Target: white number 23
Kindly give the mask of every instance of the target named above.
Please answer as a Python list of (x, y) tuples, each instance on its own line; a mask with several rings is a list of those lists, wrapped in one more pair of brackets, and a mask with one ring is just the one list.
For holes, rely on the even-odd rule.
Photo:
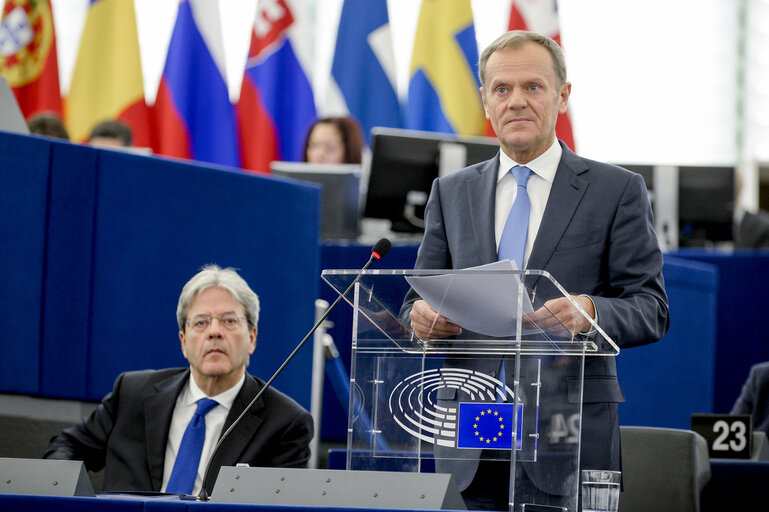
[[(739, 421), (732, 422), (731, 424), (723, 420), (719, 420), (714, 423), (713, 427), (713, 431), (719, 435), (714, 441), (712, 447), (713, 451), (733, 451), (738, 452), (743, 450), (747, 443), (746, 433), (747, 427), (743, 422)], [(730, 432), (734, 434), (732, 439), (727, 442)]]

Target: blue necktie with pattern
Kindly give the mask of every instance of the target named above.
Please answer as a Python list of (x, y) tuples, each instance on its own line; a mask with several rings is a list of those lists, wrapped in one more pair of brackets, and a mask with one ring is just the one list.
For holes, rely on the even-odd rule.
[[(527, 189), (527, 184), (532, 172), (527, 166), (515, 166), (510, 171), (514, 176), (517, 186), (517, 195), (506, 221), (500, 241), (498, 255), (498, 260), (510, 259), (515, 261), (520, 269), (524, 269), (524, 258), (530, 212), (530, 202)], [(499, 365), (499, 380), (504, 384), (506, 381), (504, 358)], [(502, 396), (506, 397), (506, 392), (504, 385), (500, 389)], [(507, 400), (497, 395), (496, 402), (503, 402)]]
[(524, 259), (530, 212), (530, 202), (527, 189), (527, 184), (532, 172), (527, 166), (515, 166), (511, 171), (516, 181), (517, 187), (517, 195), (509, 214), (499, 243), (498, 260), (510, 259), (515, 261), (520, 269), (524, 269)]
[(217, 405), (216, 401), (206, 398), (198, 400), (197, 408), (184, 433), (168, 484), (165, 492), (169, 493), (190, 494), (194, 486), (205, 438), (205, 415)]

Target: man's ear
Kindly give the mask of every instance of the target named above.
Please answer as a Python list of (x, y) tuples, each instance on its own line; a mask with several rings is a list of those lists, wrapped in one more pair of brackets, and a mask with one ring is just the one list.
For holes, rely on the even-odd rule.
[(561, 115), (562, 114), (566, 113), (568, 106), (568, 101), (570, 96), (571, 88), (571, 83), (566, 82), (561, 86), (560, 95), (560, 99), (558, 111)]
[(249, 333), (250, 340), (250, 344), (249, 355), (253, 354), (254, 351), (256, 347), (256, 343), (258, 331), (256, 327), (254, 327)]
[(185, 338), (184, 333), (185, 332), (181, 331), (179, 333), (181, 348), (184, 357), (187, 359), (186, 350), (186, 342)]

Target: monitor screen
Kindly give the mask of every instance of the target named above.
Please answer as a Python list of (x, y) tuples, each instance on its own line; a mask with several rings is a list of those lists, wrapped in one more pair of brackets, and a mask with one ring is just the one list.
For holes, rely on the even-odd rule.
[(372, 132), (371, 161), (364, 217), (391, 220), (392, 230), (398, 232), (418, 232), (424, 229), (424, 208), (434, 179), (467, 166), (495, 157), (499, 149), (498, 139), (489, 137), (467, 137), (429, 132), (383, 128), (374, 128)]
[(735, 195), (734, 175), (735, 169), (731, 167), (681, 166), (679, 170), (678, 210), (680, 234), (678, 243), (682, 247), (701, 247), (713, 243), (733, 240), (733, 218)]
[(358, 237), (359, 232), (360, 165), (354, 164), (314, 164), (299, 162), (275, 162), (270, 163), (272, 174), (320, 184), (322, 188), (321, 199), (321, 238), (326, 239), (348, 239)]

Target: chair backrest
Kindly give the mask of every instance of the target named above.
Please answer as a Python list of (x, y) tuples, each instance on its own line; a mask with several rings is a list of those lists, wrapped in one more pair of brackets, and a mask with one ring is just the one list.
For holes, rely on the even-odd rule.
[(620, 427), (621, 441), (623, 490), (620, 497), (619, 512), (675, 512), (686, 511), (699, 512), (701, 491), (710, 479), (711, 473), (707, 445), (705, 439), (694, 431), (677, 429), (642, 427)]

